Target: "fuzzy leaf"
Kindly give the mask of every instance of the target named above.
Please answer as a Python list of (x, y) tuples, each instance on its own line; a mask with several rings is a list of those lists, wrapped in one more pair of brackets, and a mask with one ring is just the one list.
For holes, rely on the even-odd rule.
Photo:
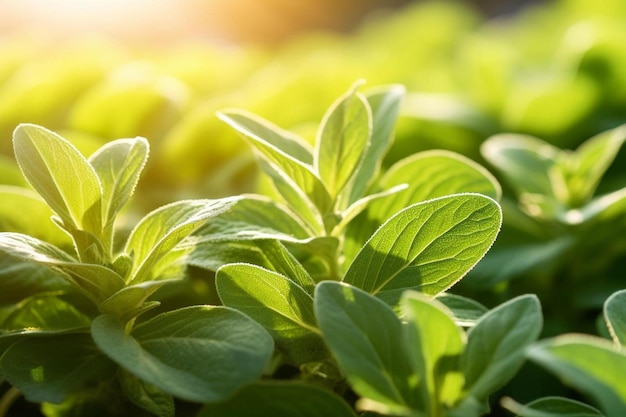
[(419, 401), (409, 357), (402, 347), (403, 334), (402, 325), (392, 310), (380, 300), (350, 285), (331, 281), (324, 281), (317, 286), (315, 294), (315, 310), (319, 326), (330, 349), (353, 388), (359, 395), (388, 407), (389, 411), (405, 412), (417, 406)]
[(70, 229), (79, 229), (89, 231), (97, 236), (101, 233), (102, 223), (101, 205), (102, 195), (101, 186), (97, 175), (85, 157), (69, 142), (57, 134), (39, 126), (28, 124), (20, 124), (14, 132), (13, 139), (15, 156), (26, 179)]
[(18, 308), (1, 322), (2, 329), (9, 330), (16, 330), (23, 329), (51, 331), (84, 328), (88, 328), (90, 324), (90, 318), (78, 310), (71, 304), (59, 297), (60, 293), (46, 293), (35, 296), (33, 296), (21, 301)]
[(57, 290), (66, 290), (70, 288), (70, 284), (51, 269), (45, 265), (39, 264), (23, 258), (11, 256), (1, 249), (2, 245), (0, 242), (0, 287), (3, 289), (0, 292), (0, 304), (13, 304), (38, 293)]
[(604, 305), (604, 316), (610, 332), (613, 339), (616, 344), (626, 347), (626, 290), (621, 290), (611, 295), (606, 301)]
[[(241, 197), (232, 197), (223, 199), (209, 200), (183, 200), (163, 206), (146, 215), (133, 229), (126, 243), (124, 252), (131, 255), (134, 262), (127, 282), (139, 283), (144, 281), (159, 278), (151, 276), (151, 269), (180, 242), (206, 220), (228, 211)], [(176, 259), (170, 259), (171, 263)]]
[(623, 349), (617, 349), (607, 340), (585, 335), (564, 335), (551, 339), (545, 340), (531, 348), (528, 353), (530, 358), (565, 381), (571, 386), (593, 397), (607, 417), (620, 417), (626, 415), (626, 386), (623, 378), (626, 373), (626, 354)]
[(95, 170), (100, 180), (102, 187), (104, 225), (112, 225), (117, 215), (122, 208), (130, 199), (138, 182), (139, 177), (148, 157), (149, 145), (146, 139), (138, 137), (134, 139), (120, 139), (107, 143), (89, 157), (89, 161)]
[(11, 384), (21, 390), (28, 401), (35, 402), (45, 402), (60, 403), (67, 395), (92, 385), (113, 377), (116, 367), (113, 363), (97, 349), (88, 333), (71, 333), (60, 335), (50, 335), (43, 337), (27, 337), (13, 344), (0, 359), (0, 368), (1, 372)]
[(480, 318), (476, 325), (468, 333), (468, 342), (463, 356), (462, 367), (466, 379), (464, 388), (468, 393), (479, 401), (486, 401), (489, 394), (502, 386), (511, 379), (523, 364), (527, 347), (536, 340), (542, 330), (542, 317), (540, 304), (536, 296), (519, 296), (491, 310)]
[(499, 205), (491, 198), (475, 194), (460, 194), (440, 198), (412, 205), (397, 213), (378, 229), (357, 255), (347, 271), (343, 280), (372, 294), (379, 295), (394, 305), (404, 289), (417, 289), (429, 295), (435, 295), (446, 290), (466, 274), (483, 256), (492, 244), (500, 228), (501, 216)]
[(174, 396), (185, 400), (199, 402), (210, 402), (224, 400), (242, 386), (259, 378), (273, 350), (272, 339), (263, 328), (241, 313), (225, 307), (193, 306), (161, 314), (135, 327), (130, 335), (125, 333), (123, 324), (110, 315), (100, 315), (92, 322), (92, 335), (98, 347), (124, 368), (146, 382)]
[(276, 417), (317, 417), (321, 416), (344, 417), (356, 417), (355, 413), (345, 401), (332, 392), (313, 385), (307, 385), (300, 383), (274, 381), (269, 383), (256, 383), (246, 386), (230, 399), (221, 403), (214, 403), (205, 405), (198, 417), (230, 417), (234, 416), (261, 417), (271, 416)]
[(369, 146), (372, 128), (372, 119), (371, 110), (367, 101), (363, 95), (352, 90), (333, 103), (322, 120), (316, 141), (314, 166), (333, 199), (339, 195), (358, 169), (368, 146)]

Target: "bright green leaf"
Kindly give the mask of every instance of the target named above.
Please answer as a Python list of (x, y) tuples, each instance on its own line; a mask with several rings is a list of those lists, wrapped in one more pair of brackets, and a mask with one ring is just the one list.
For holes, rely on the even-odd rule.
[(431, 200), (410, 206), (395, 215), (379, 228), (356, 256), (345, 275), (344, 281), (373, 294), (376, 294), (395, 304), (404, 289), (417, 289), (429, 295), (435, 295), (446, 290), (466, 274), (483, 256), (492, 244), (500, 228), (501, 216), (499, 205), (491, 198), (476, 194), (459, 194)]
[(529, 354), (530, 359), (536, 362), (562, 379), (569, 385), (593, 397), (607, 417), (620, 417), (626, 415), (626, 386), (623, 381), (626, 374), (626, 354), (623, 349), (616, 349), (612, 343), (606, 340), (586, 335), (565, 335), (543, 341), (530, 349)]
[(224, 400), (242, 386), (259, 378), (273, 350), (272, 339), (263, 328), (241, 313), (225, 307), (193, 306), (161, 314), (135, 327), (130, 335), (126, 333), (123, 324), (110, 315), (100, 315), (92, 322), (92, 335), (99, 348), (128, 371), (150, 384), (178, 398), (199, 402), (210, 402)]
[(611, 335), (616, 344), (626, 347), (626, 290), (621, 290), (611, 295), (606, 301), (604, 305), (604, 316)]
[(315, 310), (319, 326), (329, 347), (354, 390), (360, 395), (385, 406), (391, 411), (406, 412), (420, 404), (417, 395), (416, 384), (408, 354), (403, 347), (403, 334), (402, 325), (391, 308), (378, 299), (350, 285), (331, 281), (325, 281), (317, 285), (315, 296)]
[(372, 116), (370, 107), (363, 95), (354, 91), (350, 91), (339, 99), (330, 107), (321, 123), (316, 142), (314, 166), (333, 199), (338, 196), (359, 168), (370, 141), (372, 126)]
[(137, 283), (156, 278), (151, 275), (151, 269), (180, 242), (191, 233), (200, 225), (208, 219), (223, 213), (231, 208), (241, 198), (235, 197), (212, 200), (183, 200), (163, 206), (146, 215), (133, 229), (126, 243), (124, 252), (132, 256), (134, 263), (128, 282)]
[(468, 342), (463, 356), (462, 367), (466, 379), (465, 389), (470, 395), (481, 401), (486, 401), (489, 394), (502, 386), (512, 378), (523, 364), (528, 346), (536, 340), (542, 330), (542, 317), (540, 304), (536, 296), (519, 296), (491, 310), (480, 318), (476, 325), (468, 333)]
[(476, 301), (469, 298), (446, 292), (438, 295), (435, 299), (452, 311), (455, 321), (457, 325), (470, 327), (476, 324), (476, 323), (488, 310), (485, 306)]
[(49, 335), (45, 337), (28, 337), (17, 342), (8, 349), (0, 359), (0, 366), (1, 372), (11, 384), (21, 390), (29, 401), (60, 403), (67, 395), (98, 383), (113, 377), (117, 367), (95, 347), (93, 341), (88, 333), (73, 333), (60, 335)]
[(332, 392), (313, 385), (307, 385), (299, 383), (274, 381), (267, 383), (257, 383), (246, 386), (230, 399), (224, 402), (205, 405), (198, 417), (231, 417), (235, 416), (256, 417), (317, 417), (321, 416), (344, 417), (356, 417), (355, 413), (345, 401)]
[(409, 323), (405, 327), (405, 339), (406, 349), (409, 353), (413, 371), (418, 377), (418, 388), (422, 398), (423, 407), (427, 415), (438, 415), (443, 407), (449, 407), (455, 403), (460, 396), (464, 380), (459, 368), (459, 364), (465, 341), (465, 333), (455, 324), (453, 314), (440, 303), (420, 293), (411, 291), (404, 294), (402, 300), (402, 306)]
[(28, 124), (21, 124), (16, 128), (13, 137), (15, 155), (19, 165), (28, 181), (58, 215), (69, 229), (81, 229), (99, 235), (102, 227), (101, 201), (102, 197), (102, 189), (97, 175), (85, 157), (69, 142), (57, 134), (39, 126)]

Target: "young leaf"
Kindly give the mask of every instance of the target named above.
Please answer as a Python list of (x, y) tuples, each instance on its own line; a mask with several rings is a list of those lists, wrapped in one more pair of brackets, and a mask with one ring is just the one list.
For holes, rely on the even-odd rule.
[(0, 372), (14, 386), (21, 390), (29, 401), (60, 403), (67, 395), (80, 390), (90, 385), (94, 385), (114, 376), (117, 367), (95, 347), (93, 341), (88, 333), (70, 333), (40, 337), (27, 337), (13, 344), (0, 358)]
[(321, 341), (314, 344), (314, 337), (311, 333), (319, 333), (313, 309), (313, 298), (301, 287), (295, 282), (280, 274), (254, 265), (244, 264), (232, 264), (221, 267), (216, 274), (216, 282), (218, 293), (224, 305), (234, 308), (253, 318), (270, 332), (275, 339), (279, 347), (293, 360), (301, 362), (309, 362), (318, 359), (314, 356), (323, 350)]
[(61, 276), (71, 283), (93, 301), (98, 304), (122, 288), (124, 284), (124, 280), (112, 270), (101, 265), (80, 263), (64, 252), (54, 246), (26, 235), (15, 233), (0, 233), (0, 251), (21, 259), (45, 265), (61, 273)]
[[(304, 145), (297, 145), (293, 138), (286, 138), (267, 123), (260, 123), (255, 117), (240, 111), (219, 112), (218, 117), (242, 134), (268, 163), (265, 167), (283, 172), (292, 181), (294, 186), (304, 193), (312, 203), (322, 212), (326, 212), (330, 208), (331, 200), (329, 193), (320, 178), (316, 175), (309, 161), (299, 159), (305, 155)], [(279, 137), (283, 140), (277, 141), (275, 137)], [(289, 145), (284, 145), (287, 140)]]
[(99, 309), (103, 314), (110, 314), (124, 321), (127, 321), (153, 307), (158, 306), (158, 302), (145, 303), (147, 299), (158, 290), (167, 284), (177, 280), (160, 280), (158, 281), (146, 281), (132, 285), (128, 285), (115, 293), (100, 304)]
[(566, 398), (558, 397), (546, 397), (531, 402), (525, 405), (519, 404), (509, 398), (503, 398), (502, 402), (503, 407), (516, 414), (517, 417), (605, 417), (600, 411), (586, 404)]
[(121, 366), (146, 382), (178, 398), (199, 402), (210, 402), (224, 400), (245, 384), (259, 378), (273, 351), (273, 341), (264, 329), (246, 316), (234, 310), (223, 307), (193, 306), (161, 314), (135, 327), (131, 334), (127, 334), (122, 323), (110, 315), (100, 315), (92, 322), (92, 335), (98, 347)]
[(103, 225), (111, 228), (117, 214), (130, 199), (138, 182), (139, 177), (148, 157), (149, 145), (146, 139), (140, 137), (133, 139), (122, 139), (110, 142), (103, 146), (89, 157), (89, 162), (95, 170), (102, 186), (103, 210)]
[(28, 181), (43, 198), (68, 228), (89, 231), (99, 237), (102, 227), (102, 216), (101, 211), (102, 189), (97, 175), (92, 167), (81, 153), (69, 142), (57, 134), (39, 126), (28, 124), (21, 124), (14, 130), (13, 139), (15, 155), (22, 172)]
[(443, 407), (449, 407), (456, 402), (461, 394), (463, 383), (463, 376), (460, 371), (459, 364), (465, 343), (463, 330), (458, 328), (450, 311), (441, 304), (419, 293), (411, 291), (404, 294), (402, 298), (402, 306), (408, 320), (405, 330), (405, 344), (411, 360), (412, 368), (415, 374), (419, 376), (418, 387), (427, 415), (438, 415)]
[(611, 295), (606, 301), (604, 305), (604, 316), (611, 335), (614, 341), (617, 345), (626, 347), (626, 290), (621, 290)]
[(536, 296), (520, 296), (509, 301), (486, 313), (468, 333), (468, 340), (462, 361), (462, 369), (465, 376), (465, 391), (479, 401), (486, 401), (489, 394), (502, 386), (512, 378), (522, 365), (524, 361), (527, 347), (536, 340), (542, 329), (542, 317), (540, 304)]
[(452, 311), (457, 325), (469, 327), (474, 326), (479, 319), (489, 310), (486, 307), (474, 300), (454, 294), (448, 293), (441, 293), (435, 299)]
[(388, 408), (390, 412), (404, 413), (409, 410), (418, 408), (420, 401), (417, 397), (416, 381), (413, 376), (411, 362), (403, 347), (403, 334), (402, 325), (392, 310), (380, 300), (350, 285), (331, 281), (325, 281), (317, 285), (314, 299), (317, 319), (325, 340), (353, 388), (358, 394)]
[(592, 396), (607, 417), (618, 417), (626, 415), (626, 386), (623, 382), (623, 377), (626, 373), (626, 353), (621, 349), (617, 349), (607, 340), (585, 335), (564, 335), (551, 339), (545, 340), (532, 347), (528, 353), (530, 359), (552, 372), (564, 380), (570, 385)]
[(180, 242), (206, 220), (223, 213), (231, 208), (241, 197), (232, 197), (223, 199), (209, 200), (183, 200), (163, 206), (146, 215), (133, 229), (126, 243), (124, 252), (131, 255), (134, 261), (132, 269), (127, 281), (131, 283), (137, 283), (156, 278), (151, 276), (151, 270), (159, 260), (167, 254)]
[(357, 255), (342, 280), (372, 294), (377, 294), (394, 304), (405, 289), (417, 289), (429, 295), (435, 295), (446, 290), (467, 273), (483, 256), (492, 244), (500, 228), (501, 216), (499, 205), (491, 198), (475, 194), (460, 194), (440, 198), (412, 205), (397, 213), (378, 229)]
[(388, 149), (392, 139), (392, 135), (399, 112), (400, 106), (406, 90), (404, 86), (400, 85), (394, 85), (386, 87), (373, 89), (364, 94), (371, 109), (372, 115), (372, 130), (370, 144), (365, 151), (362, 162), (359, 166), (355, 174), (349, 201), (350, 206), (361, 198), (364, 192), (377, 176), (384, 155)]
[(224, 402), (218, 403), (206, 404), (197, 417), (231, 417), (235, 416), (258, 417), (272, 416), (277, 417), (316, 417), (321, 416), (344, 417), (356, 417), (355, 413), (345, 401), (332, 392), (313, 385), (299, 383), (274, 381), (269, 383), (256, 383), (245, 386), (236, 395)]
[(356, 172), (370, 143), (372, 127), (372, 118), (370, 106), (362, 94), (352, 90), (337, 100), (330, 108), (322, 121), (316, 142), (314, 166), (326, 188), (333, 199), (338, 196)]

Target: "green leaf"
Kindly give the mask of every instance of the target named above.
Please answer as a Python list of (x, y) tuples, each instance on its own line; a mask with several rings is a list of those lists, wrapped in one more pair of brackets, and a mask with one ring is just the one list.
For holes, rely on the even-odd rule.
[(502, 403), (504, 407), (514, 413), (519, 417), (605, 417), (600, 411), (586, 404), (566, 398), (558, 397), (546, 397), (531, 402), (525, 405), (519, 404), (509, 398), (503, 398)]
[(146, 139), (138, 137), (134, 139), (121, 139), (107, 143), (89, 157), (89, 161), (95, 170), (102, 186), (103, 210), (103, 222), (105, 226), (112, 227), (117, 214), (130, 199), (138, 182), (139, 177), (148, 159), (149, 145)]
[(256, 243), (266, 259), (272, 270), (287, 277), (297, 285), (304, 289), (307, 294), (313, 295), (316, 283), (306, 270), (295, 257), (281, 242), (272, 240), (263, 240)]
[(344, 283), (325, 281), (318, 284), (315, 294), (315, 310), (320, 329), (328, 346), (345, 374), (351, 386), (359, 395), (384, 406), (391, 412), (405, 413), (419, 405), (416, 383), (409, 358), (403, 347), (403, 334), (402, 325), (392, 310), (383, 302), (359, 289)]
[(499, 205), (491, 198), (476, 194), (460, 194), (440, 198), (412, 205), (397, 213), (378, 229), (357, 255), (345, 275), (343, 281), (383, 298), (394, 305), (404, 289), (418, 289), (426, 294), (435, 295), (446, 290), (464, 276), (483, 256), (492, 244), (499, 230), (501, 222), (501, 213)]
[(454, 294), (448, 293), (441, 293), (435, 299), (452, 311), (457, 325), (470, 327), (476, 324), (476, 323), (488, 310), (485, 306), (472, 299)]
[(72, 329), (89, 327), (91, 321), (89, 317), (77, 309), (71, 304), (61, 298), (58, 292), (40, 294), (27, 298), (18, 304), (16, 311), (8, 315), (1, 325), (4, 330), (14, 330), (23, 329), (52, 331)]
[(298, 383), (273, 381), (262, 383), (254, 383), (243, 388), (234, 396), (226, 402), (206, 404), (197, 417), (231, 417), (235, 416), (258, 417), (272, 416), (277, 417), (317, 417), (321, 416), (344, 417), (356, 417), (355, 413), (345, 401), (332, 392), (313, 385), (309, 385)]
[[(269, 168), (274, 171), (280, 171), (291, 180), (291, 186), (296, 188), (306, 195), (310, 202), (323, 213), (331, 207), (331, 198), (323, 183), (314, 171), (310, 161), (299, 159), (304, 156), (303, 145), (294, 141), (292, 137), (287, 138), (270, 124), (242, 111), (228, 111), (218, 113), (219, 118), (241, 133), (266, 161), (264, 169)], [(282, 140), (275, 140), (278, 136)], [(284, 141), (289, 142), (287, 146)]]
[(68, 395), (90, 386), (96, 385), (114, 376), (116, 366), (97, 349), (88, 333), (71, 333), (60, 335), (50, 335), (43, 337), (28, 337), (17, 342), (8, 349), (0, 359), (0, 366), (1, 372), (11, 384), (21, 390), (28, 401), (35, 402), (45, 402), (60, 403)]
[(614, 341), (617, 345), (626, 347), (626, 290), (622, 290), (612, 294), (605, 302), (604, 307), (604, 316), (611, 335)]
[(542, 328), (542, 315), (539, 301), (536, 296), (529, 295), (517, 297), (489, 311), (468, 331), (468, 340), (462, 361), (462, 367), (465, 378), (465, 389), (467, 393), (480, 401), (486, 401), (489, 394), (502, 386), (518, 372), (526, 358), (526, 350), (538, 337)]
[(124, 286), (124, 280), (112, 270), (101, 265), (80, 263), (57, 247), (29, 236), (15, 233), (0, 233), (0, 250), (10, 255), (29, 261), (45, 265), (53, 269), (93, 301), (98, 304), (119, 290)]
[(623, 349), (616, 349), (612, 343), (604, 339), (583, 335), (565, 335), (546, 340), (532, 347), (528, 354), (530, 358), (565, 381), (569, 385), (593, 397), (607, 417), (618, 417), (626, 415), (626, 388), (623, 378), (626, 373), (626, 354)]
[(67, 290), (71, 288), (69, 283), (58, 274), (48, 267), (19, 257), (11, 256), (1, 249), (1, 242), (0, 244), (0, 287), (3, 289), (0, 292), (0, 304), (14, 304), (32, 295), (42, 292), (58, 290)]
[(274, 338), (279, 348), (285, 352), (287, 356), (297, 363), (309, 362), (323, 358), (324, 351), (323, 344), (315, 334), (319, 334), (313, 308), (313, 298), (300, 286), (289, 278), (278, 273), (264, 269), (256, 265), (242, 264), (231, 264), (221, 267), (216, 274), (216, 282), (218, 293), (224, 305), (237, 309), (252, 318), (266, 328)]
[(550, 172), (561, 154), (559, 149), (535, 137), (515, 134), (499, 134), (487, 139), (481, 147), (481, 153), (501, 174), (518, 195), (529, 194), (540, 194), (550, 196), (555, 196)]
[(128, 371), (150, 384), (176, 397), (186, 400), (200, 402), (210, 402), (224, 400), (242, 386), (259, 378), (273, 351), (272, 339), (263, 328), (241, 313), (225, 307), (193, 306), (161, 314), (135, 327), (130, 335), (126, 333), (123, 324), (111, 315), (100, 315), (92, 322), (92, 335), (99, 348)]
[(399, 112), (400, 106), (406, 90), (404, 86), (400, 85), (393, 85), (370, 90), (365, 93), (365, 97), (371, 109), (372, 115), (372, 129), (370, 143), (364, 153), (362, 162), (359, 166), (355, 175), (349, 200), (350, 206), (362, 197), (364, 192), (378, 175), (383, 157), (390, 145), (393, 137), (393, 132)]
[(372, 116), (370, 107), (364, 96), (353, 89), (341, 97), (331, 106), (322, 120), (316, 141), (314, 167), (332, 198), (336, 199), (358, 169), (370, 141), (372, 129)]
[(458, 367), (465, 343), (463, 331), (456, 325), (452, 314), (446, 307), (422, 294), (412, 291), (404, 294), (402, 298), (402, 306), (408, 320), (405, 330), (405, 344), (410, 356), (413, 372), (419, 377), (418, 388), (422, 398), (422, 409), (426, 411), (426, 415), (440, 415), (443, 407), (449, 408), (457, 401), (461, 394), (463, 383), (463, 376)]
[[(232, 197), (223, 199), (207, 200), (183, 200), (163, 206), (146, 215), (132, 230), (126, 243), (124, 252), (132, 256), (134, 262), (131, 272), (127, 281), (134, 284), (159, 278), (151, 275), (151, 269), (179, 243), (199, 226), (208, 219), (228, 211), (241, 197)], [(176, 259), (169, 259), (173, 262)]]
[(100, 182), (93, 168), (82, 154), (69, 142), (57, 134), (39, 126), (28, 124), (21, 124), (14, 131), (13, 140), (15, 155), (22, 172), (32, 186), (44, 199), (52, 209), (58, 215), (69, 230), (76, 229), (88, 231), (99, 237), (102, 227), (102, 218), (101, 209), (102, 191)]
[(173, 397), (165, 393), (159, 389), (139, 379), (125, 370), (121, 369), (118, 373), (118, 378), (126, 396), (136, 405), (158, 417), (175, 417), (175, 406)]
[(127, 321), (136, 316), (154, 307), (158, 306), (159, 302), (152, 302), (146, 303), (147, 299), (162, 287), (176, 280), (160, 280), (158, 281), (146, 281), (136, 284), (126, 286), (102, 302), (99, 308), (102, 313), (112, 315), (124, 321)]

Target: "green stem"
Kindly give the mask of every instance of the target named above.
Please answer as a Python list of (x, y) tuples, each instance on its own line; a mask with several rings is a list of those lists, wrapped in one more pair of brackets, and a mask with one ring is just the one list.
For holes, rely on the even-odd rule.
[(21, 395), (21, 391), (14, 387), (10, 387), (4, 395), (0, 399), (0, 417), (4, 417), (7, 413), (12, 405)]

